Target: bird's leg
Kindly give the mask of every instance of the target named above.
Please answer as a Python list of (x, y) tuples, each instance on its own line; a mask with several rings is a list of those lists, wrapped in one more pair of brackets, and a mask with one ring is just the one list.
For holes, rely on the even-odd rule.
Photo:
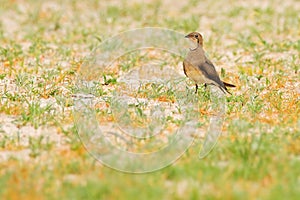
[(204, 85), (206, 91), (207, 87), (207, 84), (206, 83)]
[(198, 85), (196, 83), (195, 85), (196, 87), (195, 94), (197, 94), (198, 89)]

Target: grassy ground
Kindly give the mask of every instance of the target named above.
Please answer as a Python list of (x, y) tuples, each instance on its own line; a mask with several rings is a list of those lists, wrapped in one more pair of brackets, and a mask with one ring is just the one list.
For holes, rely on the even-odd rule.
[[(300, 2), (295, 0), (243, 1), (230, 0), (210, 1), (163, 1), (150, 0), (145, 2), (135, 1), (70, 1), (0, 0), (0, 96), (0, 199), (210, 199), (297, 199), (300, 195), (300, 74), (299, 70), (300, 40)], [(184, 34), (196, 30), (204, 34), (205, 48), (220, 72), (222, 67), (222, 78), (237, 85), (236, 89), (232, 90), (233, 95), (227, 97), (227, 111), (222, 134), (217, 146), (209, 156), (201, 160), (197, 158), (200, 144), (194, 144), (181, 159), (173, 165), (156, 172), (142, 175), (124, 174), (103, 166), (92, 158), (83, 147), (76, 134), (71, 111), (73, 106), (72, 97), (76, 87), (75, 78), (90, 51), (102, 41), (119, 32), (131, 29), (151, 26), (173, 29)], [(98, 84), (97, 95), (101, 97), (120, 84), (116, 81), (120, 71), (107, 71), (102, 78), (108, 85)], [(119, 66), (121, 71), (130, 68), (130, 64)], [(204, 113), (209, 103), (202, 102)]]

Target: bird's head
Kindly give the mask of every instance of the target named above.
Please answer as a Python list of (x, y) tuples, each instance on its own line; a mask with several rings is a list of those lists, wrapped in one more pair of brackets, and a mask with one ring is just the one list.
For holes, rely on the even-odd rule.
[(201, 34), (197, 32), (192, 32), (185, 36), (185, 38), (187, 38), (196, 43), (202, 46), (203, 46), (203, 38)]

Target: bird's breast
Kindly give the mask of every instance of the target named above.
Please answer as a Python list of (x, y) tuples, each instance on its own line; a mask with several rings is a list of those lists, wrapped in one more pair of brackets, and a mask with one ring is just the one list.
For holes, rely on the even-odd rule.
[(189, 62), (185, 60), (184, 63), (184, 71), (187, 77), (189, 78), (196, 83), (197, 83), (201, 84), (206, 82), (206, 80), (204, 76), (199, 69)]
[(198, 48), (195, 50), (193, 50), (189, 51), (185, 59), (187, 61), (193, 65), (197, 66), (198, 65), (205, 62), (206, 58), (205, 59), (205, 54), (203, 50), (204, 49)]

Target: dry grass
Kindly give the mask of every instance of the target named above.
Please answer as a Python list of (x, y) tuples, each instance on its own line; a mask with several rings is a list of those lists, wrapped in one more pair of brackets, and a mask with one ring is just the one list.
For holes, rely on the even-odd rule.
[[(210, 1), (141, 1), (42, 1), (2, 0), (0, 11), (0, 158), (0, 199), (103, 199), (202, 199), (297, 199), (300, 194), (300, 117), (300, 74), (299, 69), (300, 39), (300, 2), (295, 0), (245, 1), (230, 0)], [(232, 91), (233, 95), (227, 97), (227, 111), (222, 135), (216, 148), (206, 159), (198, 160), (199, 143), (194, 144), (177, 163), (158, 172), (138, 176), (120, 173), (105, 167), (94, 160), (83, 147), (76, 133), (71, 112), (74, 105), (74, 93), (76, 93), (76, 78), (91, 51), (104, 40), (119, 32), (142, 27), (160, 27), (172, 29), (184, 34), (196, 30), (203, 34), (205, 43), (204, 47), (222, 75), (222, 79), (237, 85)], [(151, 50), (145, 54), (134, 54), (120, 58), (109, 71), (91, 74), (98, 77), (90, 91), (101, 101), (97, 104), (101, 121), (111, 122), (115, 119), (108, 113), (110, 101), (104, 98), (116, 90), (121, 90), (124, 86), (118, 80), (133, 67), (160, 58), (164, 53)], [(145, 85), (137, 96), (163, 102), (173, 103), (175, 97), (167, 90), (151, 90), (151, 85)], [(199, 110), (203, 117), (200, 121), (203, 128), (208, 125), (209, 96), (201, 87), (198, 94), (199, 102)], [(181, 71), (180, 58), (171, 58), (164, 67), (173, 67), (176, 72)], [(193, 85), (187, 81), (186, 86), (192, 90)], [(168, 118), (174, 124), (178, 123), (176, 119)]]

